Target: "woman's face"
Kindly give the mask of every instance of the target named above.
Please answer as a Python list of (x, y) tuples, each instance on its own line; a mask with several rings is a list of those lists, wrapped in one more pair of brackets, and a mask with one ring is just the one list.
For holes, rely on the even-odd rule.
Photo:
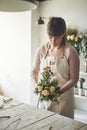
[(64, 34), (60, 36), (48, 36), (50, 44), (52, 44), (54, 46), (62, 45), (61, 44), (62, 39), (64, 35)]

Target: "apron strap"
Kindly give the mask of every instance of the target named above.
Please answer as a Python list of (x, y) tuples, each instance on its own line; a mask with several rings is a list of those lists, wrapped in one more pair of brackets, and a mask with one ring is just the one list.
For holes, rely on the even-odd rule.
[(47, 43), (47, 47), (46, 52), (44, 56), (44, 58), (45, 60), (48, 54), (49, 50), (49, 47), (50, 49), (49, 43)]

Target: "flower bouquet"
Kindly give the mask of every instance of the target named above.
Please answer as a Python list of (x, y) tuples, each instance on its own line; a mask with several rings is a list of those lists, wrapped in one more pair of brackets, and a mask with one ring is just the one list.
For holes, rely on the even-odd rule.
[(38, 96), (39, 95), (37, 106), (38, 108), (39, 103), (42, 102), (46, 101), (47, 102), (51, 101), (52, 102), (56, 102), (54, 101), (58, 102), (57, 97), (58, 92), (60, 88), (58, 85), (58, 81), (56, 81), (54, 77), (54, 73), (52, 72), (50, 67), (48, 66), (44, 68), (43, 67), (43, 72), (41, 73), (42, 77), (39, 82), (36, 86), (35, 88), (35, 92)]

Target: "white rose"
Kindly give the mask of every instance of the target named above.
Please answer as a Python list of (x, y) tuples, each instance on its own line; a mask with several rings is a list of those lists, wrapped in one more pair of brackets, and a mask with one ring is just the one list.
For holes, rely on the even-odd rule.
[(72, 40), (74, 40), (74, 35), (71, 35), (70, 38)]
[(70, 40), (70, 35), (68, 35), (67, 38), (67, 40)]
[(78, 41), (78, 37), (76, 35), (75, 39), (76, 43)]

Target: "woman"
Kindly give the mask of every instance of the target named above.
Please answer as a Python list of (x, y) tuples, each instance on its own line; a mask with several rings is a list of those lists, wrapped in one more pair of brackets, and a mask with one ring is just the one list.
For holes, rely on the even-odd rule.
[(56, 112), (62, 115), (72, 118), (74, 118), (74, 99), (73, 86), (77, 83), (79, 76), (79, 57), (77, 53), (77, 52), (74, 47), (66, 43), (66, 24), (63, 18), (59, 17), (52, 17), (49, 21), (47, 25), (47, 32), (49, 40), (49, 42), (39, 47), (35, 55), (35, 57), (32, 72), (32, 77), (35, 83), (38, 83), (38, 76), (41, 69), (42, 68), (47, 66), (51, 66), (52, 71), (53, 71), (55, 76), (58, 81), (58, 86), (60, 86), (60, 88), (58, 96), (58, 101), (61, 103), (57, 104), (59, 103), (52, 104), (49, 108), (50, 111)]

